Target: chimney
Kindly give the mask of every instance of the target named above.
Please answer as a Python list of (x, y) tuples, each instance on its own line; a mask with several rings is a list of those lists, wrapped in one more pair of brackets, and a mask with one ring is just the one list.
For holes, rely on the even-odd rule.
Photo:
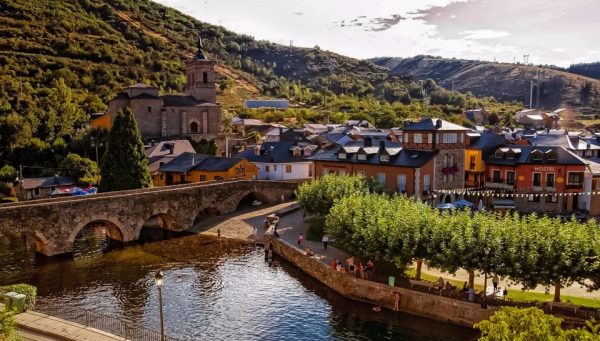
[(167, 144), (167, 145), (169, 149), (169, 155), (175, 154), (174, 153), (174, 144), (170, 143), (172, 144)]
[(379, 141), (379, 151), (381, 154), (381, 151), (385, 150), (385, 142), (386, 141), (383, 140)]
[(364, 147), (371, 147), (372, 145), (372, 138), (370, 137), (365, 137), (364, 140), (364, 144), (363, 142)]
[(442, 121), (441, 119), (437, 119), (436, 123), (435, 125), (437, 129), (441, 128), (442, 126)]
[(254, 152), (255, 156), (260, 156), (260, 147), (261, 149), (260, 145), (256, 145), (254, 148)]

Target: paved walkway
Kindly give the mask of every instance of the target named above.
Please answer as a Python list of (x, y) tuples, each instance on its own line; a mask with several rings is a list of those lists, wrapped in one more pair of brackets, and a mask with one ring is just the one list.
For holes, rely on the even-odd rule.
[[(25, 340), (38, 341), (68, 340), (79, 341), (125, 341), (125, 339), (90, 327), (56, 318), (51, 316), (33, 311), (28, 311), (15, 316), (17, 327), (17, 331)], [(0, 311), (4, 311), (4, 305), (0, 304)]]

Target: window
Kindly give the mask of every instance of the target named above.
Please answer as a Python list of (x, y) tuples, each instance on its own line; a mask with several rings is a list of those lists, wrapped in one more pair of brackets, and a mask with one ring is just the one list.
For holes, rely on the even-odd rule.
[(149, 106), (148, 105), (147, 110), (149, 113), (152, 112), (152, 108), (153, 107)]
[(300, 153), (301, 149), (299, 148), (294, 148), (293, 151), (293, 156), (300, 156)]
[(541, 161), (543, 158), (543, 154), (542, 152), (538, 150), (535, 150), (531, 152), (531, 159), (535, 161)]
[(443, 143), (457, 143), (457, 134), (455, 133), (444, 133), (443, 136)]
[(494, 156), (496, 158), (503, 158), (504, 154), (501, 149), (499, 149), (495, 151)]
[(340, 152), (338, 154), (338, 158), (341, 159), (346, 159), (347, 156), (346, 153)]
[(516, 154), (515, 153), (513, 150), (509, 150), (506, 154), (507, 159), (514, 159)]
[(214, 176), (214, 178), (212, 179), (219, 181), (223, 180), (224, 178), (221, 176)]
[(583, 181), (583, 173), (577, 172), (569, 172), (568, 175), (567, 185), (570, 186), (581, 186)]
[(357, 158), (357, 159), (361, 161), (365, 161), (367, 157), (366, 157), (367, 155), (363, 153), (358, 153)]
[(198, 133), (199, 131), (199, 127), (197, 122), (191, 122), (190, 127), (190, 132), (193, 133)]
[(34, 191), (34, 196), (39, 196), (40, 194), (40, 190), (39, 188), (35, 188)]
[(203, 72), (203, 82), (204, 84), (208, 83), (208, 76), (207, 72)]
[(379, 183), (385, 185), (385, 180), (386, 174), (384, 173), (377, 173), (377, 178)]
[(390, 160), (390, 156), (387, 154), (381, 154), (380, 157), (380, 161), (383, 162), (389, 162)]
[(422, 143), (422, 134), (420, 133), (414, 133), (413, 135), (413, 139), (414, 143)]
[(555, 174), (553, 173), (546, 173), (546, 187), (550, 187), (550, 188), (554, 187), (555, 179)]
[(270, 172), (270, 166), (269, 165), (265, 165), (265, 172), (268, 173)]
[(207, 176), (205, 175), (200, 175), (200, 181), (207, 181)]
[(180, 177), (180, 183), (184, 183), (186, 182), (185, 175), (186, 174), (181, 174)]
[(492, 182), (495, 183), (501, 183), (501, 171), (497, 169), (493, 169), (495, 170), (492, 170)]
[(540, 173), (533, 173), (533, 186), (535, 187), (539, 187), (541, 186), (541, 182), (542, 174)]
[(273, 171), (276, 172), (277, 170), (277, 165), (274, 165), (273, 167)]
[(423, 191), (425, 192), (429, 192), (430, 190), (430, 179), (429, 175), (424, 175), (423, 178)]
[(545, 202), (548, 203), (557, 203), (558, 199), (558, 196), (556, 195), (550, 195), (546, 196)]
[(506, 174), (506, 183), (510, 185), (514, 185), (515, 183), (515, 172), (513, 171), (507, 171)]
[(552, 150), (548, 150), (546, 153), (546, 159), (549, 160), (556, 160), (556, 151)]
[(428, 133), (427, 138), (427, 143), (431, 143), (433, 142), (432, 139), (433, 139), (432, 137), (432, 133)]
[(285, 165), (285, 172), (287, 173), (291, 173), (292, 171), (292, 165)]
[(397, 176), (397, 191), (401, 193), (406, 191), (406, 175), (400, 174), (398, 175)]
[(540, 197), (538, 195), (534, 195), (532, 194), (528, 196), (528, 201), (531, 202), (540, 202)]

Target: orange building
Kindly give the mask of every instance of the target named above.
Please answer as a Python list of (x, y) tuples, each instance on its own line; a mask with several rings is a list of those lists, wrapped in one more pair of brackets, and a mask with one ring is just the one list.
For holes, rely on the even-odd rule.
[(381, 141), (374, 145), (371, 139), (366, 139), (362, 141), (353, 141), (343, 146), (315, 155), (312, 159), (315, 163), (315, 174), (316, 178), (329, 174), (357, 174), (372, 177), (384, 185), (388, 191), (393, 192), (403, 193), (417, 197), (428, 197), (432, 190), (432, 180), (434, 173), (434, 165), (435, 151), (418, 151), (405, 149), (398, 143)]
[(516, 208), (520, 212), (536, 212), (554, 214), (569, 213), (579, 209), (588, 209), (579, 206), (579, 197), (584, 188), (584, 177), (587, 164), (584, 160), (562, 147), (518, 146), (505, 145), (495, 149), (493, 153), (486, 159), (486, 187), (506, 193), (511, 200), (502, 200), (502, 208)]
[(255, 179), (258, 174), (258, 167), (245, 159), (237, 158), (227, 158), (191, 153), (183, 153), (158, 169), (158, 175), (154, 181), (156, 186), (166, 186), (187, 183), (241, 179)]
[(106, 114), (101, 114), (103, 115), (96, 115), (96, 116), (92, 118), (90, 123), (93, 128), (104, 129), (108, 131), (110, 131), (112, 124), (110, 115)]

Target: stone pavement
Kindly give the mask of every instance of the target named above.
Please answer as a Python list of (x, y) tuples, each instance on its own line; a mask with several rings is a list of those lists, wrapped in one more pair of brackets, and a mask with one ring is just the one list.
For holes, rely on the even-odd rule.
[[(59, 340), (88, 341), (125, 341), (125, 339), (102, 331), (79, 324), (63, 320), (44, 314), (33, 311), (28, 311), (15, 316), (18, 333), (23, 336), (26, 340), (38, 341)], [(0, 310), (4, 312), (4, 306), (0, 303)]]

